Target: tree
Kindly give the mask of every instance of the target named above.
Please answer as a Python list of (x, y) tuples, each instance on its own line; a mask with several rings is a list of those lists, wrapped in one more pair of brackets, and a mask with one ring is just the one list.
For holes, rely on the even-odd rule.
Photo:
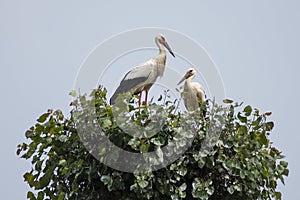
[[(224, 105), (209, 104), (206, 117), (196, 112), (191, 113), (177, 112), (175, 102), (170, 102), (165, 96), (158, 99), (162, 104), (151, 103), (149, 107), (136, 109), (130, 103), (129, 112), (134, 113), (127, 118), (139, 126), (147, 126), (151, 112), (151, 105), (158, 109), (165, 110), (164, 122), (163, 126), (157, 134), (141, 138), (126, 134), (117, 123), (111, 106), (106, 104), (106, 90), (100, 87), (92, 92), (89, 98), (85, 95), (78, 96), (71, 104), (72, 110), (70, 117), (66, 118), (60, 110), (49, 110), (38, 118), (36, 124), (24, 133), (30, 142), (18, 145), (16, 154), (32, 162), (32, 169), (24, 174), (24, 179), (34, 191), (28, 191), (27, 198), (32, 200), (37, 199), (49, 199), (53, 200), (72, 199), (228, 199), (281, 199), (281, 193), (276, 190), (278, 179), (284, 184), (284, 176), (288, 176), (288, 163), (284, 161), (282, 153), (273, 146), (267, 137), (275, 124), (267, 119), (272, 114), (268, 112), (261, 114), (258, 109), (254, 109), (249, 105), (243, 108), (240, 104), (224, 99)], [(129, 152), (143, 153), (156, 151), (173, 142), (177, 147), (188, 146), (187, 150), (172, 163), (162, 168), (155, 170), (137, 170), (133, 173), (119, 171), (102, 163), (109, 158), (102, 155), (109, 151), (98, 143), (85, 144), (86, 138), (97, 141), (97, 133), (88, 132), (82, 137), (78, 132), (78, 120), (85, 124), (84, 129), (90, 123), (87, 118), (92, 114), (98, 119), (94, 122), (101, 127), (104, 133), (115, 145)], [(187, 123), (194, 134), (192, 140), (176, 140), (176, 134), (186, 134), (183, 128)], [(209, 137), (209, 131), (212, 124), (219, 124), (219, 131), (216, 137)], [(86, 105), (92, 104), (95, 109), (91, 111)], [(202, 148), (209, 143), (211, 143), (210, 149)], [(102, 148), (95, 148), (93, 153), (91, 149), (98, 146)], [(163, 153), (157, 159), (163, 159)], [(174, 147), (174, 151), (182, 150)]]

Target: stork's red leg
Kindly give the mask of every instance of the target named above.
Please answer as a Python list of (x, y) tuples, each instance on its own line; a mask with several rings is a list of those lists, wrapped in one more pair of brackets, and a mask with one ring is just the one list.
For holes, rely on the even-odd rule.
[(142, 91), (140, 91), (140, 95), (138, 103), (140, 107), (141, 106), (142, 98)]
[(144, 91), (146, 92), (145, 101), (145, 105), (147, 105), (148, 97), (148, 90)]

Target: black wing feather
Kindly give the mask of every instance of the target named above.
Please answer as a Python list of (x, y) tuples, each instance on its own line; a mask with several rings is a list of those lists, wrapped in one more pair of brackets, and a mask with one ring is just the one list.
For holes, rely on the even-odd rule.
[(125, 93), (128, 92), (133, 89), (138, 85), (146, 81), (148, 78), (150, 74), (146, 77), (139, 77), (132, 79), (125, 79), (128, 74), (130, 71), (125, 75), (124, 79), (121, 82), (119, 86), (114, 93), (110, 99), (110, 104), (113, 105), (119, 94)]

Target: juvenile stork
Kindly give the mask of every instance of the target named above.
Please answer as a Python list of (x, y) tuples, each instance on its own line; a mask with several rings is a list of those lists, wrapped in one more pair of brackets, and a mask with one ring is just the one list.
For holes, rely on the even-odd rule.
[(167, 48), (171, 55), (174, 57), (176, 56), (174, 54), (163, 35), (159, 35), (155, 37), (155, 42), (159, 49), (159, 54), (155, 57), (133, 68), (125, 75), (120, 84), (112, 96), (110, 100), (110, 104), (113, 105), (116, 101), (119, 94), (129, 92), (133, 94), (139, 94), (140, 96), (139, 101), (139, 105), (141, 105), (142, 95), (142, 91), (145, 91), (146, 95), (145, 98), (145, 102), (147, 105), (148, 92), (152, 85), (154, 84), (158, 77), (162, 77), (164, 73), (166, 61), (166, 52), (165, 48)]
[(185, 80), (184, 88), (182, 94), (182, 95), (186, 109), (190, 111), (192, 111), (198, 109), (201, 104), (205, 102), (206, 94), (205, 96), (205, 91), (202, 85), (197, 82), (191, 82), (191, 80), (195, 77), (196, 73), (196, 70), (192, 68), (190, 68), (186, 73), (183, 78), (179, 81), (178, 85), (184, 81)]

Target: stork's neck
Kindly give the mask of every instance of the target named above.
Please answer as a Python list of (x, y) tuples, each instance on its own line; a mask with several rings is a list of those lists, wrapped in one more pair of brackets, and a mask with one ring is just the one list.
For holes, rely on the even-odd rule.
[(155, 41), (157, 46), (158, 46), (159, 50), (159, 54), (165, 56), (166, 56), (166, 51), (164, 46), (162, 45), (164, 44), (162, 44), (157, 40)]
[(185, 82), (186, 85), (190, 85), (192, 80), (194, 77), (195, 76), (191, 76), (187, 78)]
[(158, 76), (162, 77), (164, 73), (166, 61), (166, 51), (163, 45), (157, 41), (156, 42), (156, 43), (159, 49), (159, 54), (156, 58), (158, 65), (156, 66), (158, 66), (157, 70), (158, 72)]
[(157, 55), (158, 59), (159, 64), (165, 65), (166, 61), (166, 51), (163, 46), (161, 47), (159, 47), (159, 54), (158, 57)]

